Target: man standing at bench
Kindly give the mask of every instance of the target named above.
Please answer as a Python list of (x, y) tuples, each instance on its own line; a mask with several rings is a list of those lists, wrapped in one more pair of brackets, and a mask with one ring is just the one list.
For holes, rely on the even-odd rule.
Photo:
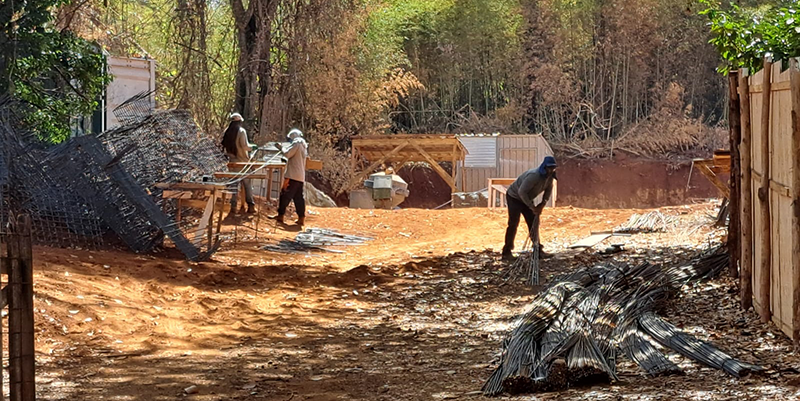
[(278, 214), (275, 218), (282, 224), (284, 223), (284, 216), (289, 203), (293, 201), (298, 216), (297, 225), (303, 227), (304, 223), (306, 208), (304, 196), (304, 186), (306, 170), (306, 161), (308, 153), (308, 146), (303, 137), (303, 133), (297, 129), (292, 129), (287, 136), (291, 143), (287, 149), (283, 149), (277, 144), (278, 148), (284, 155), (287, 159), (285, 178), (280, 195), (279, 200)]
[[(535, 217), (540, 216), (546, 203), (552, 194), (553, 180), (557, 179), (556, 174), (557, 163), (554, 157), (548, 155), (539, 167), (522, 173), (509, 187), (506, 194), (508, 209), (508, 225), (505, 237), (505, 243), (502, 253), (503, 261), (513, 261), (512, 251), (514, 247), (515, 238), (520, 219), (520, 214), (524, 216), (532, 240), (539, 238), (539, 224), (534, 225)], [(534, 201), (541, 194), (543, 194), (541, 203), (534, 205)], [(542, 250), (542, 246), (540, 243), (540, 257), (549, 257)]]

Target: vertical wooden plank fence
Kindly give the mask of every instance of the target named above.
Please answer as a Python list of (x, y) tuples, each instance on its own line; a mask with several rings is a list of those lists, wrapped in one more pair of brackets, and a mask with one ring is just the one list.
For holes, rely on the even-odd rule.
[(749, 77), (746, 69), (739, 72), (739, 95), (741, 131), (741, 140), (739, 144), (740, 179), (740, 221), (738, 237), (740, 241), (740, 285), (743, 308), (748, 309), (752, 301), (763, 322), (772, 321), (785, 333), (793, 338), (796, 344), (800, 342), (800, 66), (797, 60), (786, 62), (771, 63), (766, 59), (764, 69)]
[[(7, 232), (0, 231), (0, 244), (4, 244), (5, 249), (0, 251), (0, 271), (8, 277), (2, 290), (2, 307), (9, 306), (8, 321), (9, 396), (11, 401), (35, 401), (35, 368), (33, 290), (33, 278), (31, 221), (28, 215), (21, 215), (10, 221)], [(2, 381), (0, 381), (0, 399), (6, 399), (2, 393)]]

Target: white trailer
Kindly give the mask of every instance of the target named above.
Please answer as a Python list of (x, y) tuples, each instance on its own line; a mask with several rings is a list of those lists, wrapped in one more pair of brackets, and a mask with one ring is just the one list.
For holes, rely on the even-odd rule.
[[(128, 99), (143, 92), (153, 92), (155, 88), (155, 60), (140, 58), (130, 58), (110, 56), (107, 58), (108, 70), (113, 79), (107, 88), (103, 107), (104, 115), (104, 122), (103, 131), (118, 126), (119, 122), (114, 114), (113, 110)], [(154, 92), (150, 97), (151, 108), (156, 109)]]

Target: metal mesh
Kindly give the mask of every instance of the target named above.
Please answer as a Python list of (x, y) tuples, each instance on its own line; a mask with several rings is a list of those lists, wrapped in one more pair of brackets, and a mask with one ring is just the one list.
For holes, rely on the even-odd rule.
[(107, 229), (94, 212), (75, 191), (52, 177), (50, 173), (41, 163), (47, 154), (43, 147), (34, 140), (35, 136), (24, 129), (15, 128), (23, 125), (16, 117), (20, 113), (13, 113), (15, 105), (6, 100), (0, 100), (0, 145), (4, 167), (0, 169), (6, 172), (2, 190), (3, 205), (0, 209), (0, 218), (5, 227), (10, 215), (18, 213), (28, 213), (31, 217), (34, 243), (47, 245), (96, 247), (100, 245)]
[(131, 249), (138, 252), (150, 251), (162, 238), (162, 232), (170, 237), (179, 249), (191, 260), (199, 259), (199, 251), (187, 241), (175, 223), (164, 214), (151, 197), (134, 179), (119, 162), (123, 154), (113, 157), (96, 137), (86, 136), (73, 139), (55, 149), (43, 163), (52, 169), (52, 174), (60, 179), (62, 183), (78, 191), (88, 203), (92, 204), (98, 214)]
[(30, 212), (33, 221), (34, 239), (39, 244), (59, 246), (101, 246), (110, 228), (135, 251), (148, 251), (166, 235), (191, 259), (198, 258), (197, 249), (188, 243), (170, 217), (171, 205), (158, 205), (161, 191), (155, 184), (203, 180), (203, 176), (226, 170), (226, 160), (212, 139), (200, 130), (189, 112), (175, 110), (151, 112), (146, 116), (136, 105), (144, 99), (143, 95), (131, 100), (121, 118), (131, 123), (99, 135), (74, 138), (58, 146), (46, 147), (30, 132), (20, 128), (25, 125), (16, 118), (19, 105), (6, 99), (0, 99), (0, 210), (0, 221), (5, 224), (12, 213)]
[(147, 117), (153, 112), (153, 105), (152, 98), (154, 91), (143, 91), (127, 100), (115, 108), (113, 112), (119, 122), (125, 125), (134, 124), (138, 121)]
[(114, 154), (130, 150), (119, 162), (134, 178), (142, 186), (159, 199), (161, 190), (153, 186), (158, 183), (167, 183), (201, 181), (203, 176), (226, 170), (227, 162), (221, 151), (210, 137), (201, 131), (189, 112), (181, 110), (156, 111), (133, 124), (111, 130), (99, 135), (100, 141)]

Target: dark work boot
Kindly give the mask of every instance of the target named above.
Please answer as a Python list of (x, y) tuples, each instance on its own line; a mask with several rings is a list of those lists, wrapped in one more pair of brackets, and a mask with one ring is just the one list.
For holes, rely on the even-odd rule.
[(506, 262), (514, 262), (516, 259), (516, 257), (514, 257), (510, 250), (503, 250), (501, 259)]
[(299, 217), (296, 223), (298, 226), (303, 227), (305, 225), (304, 222), (305, 217)]
[(249, 214), (255, 214), (256, 212), (255, 208), (253, 204), (249, 204), (246, 213)]

